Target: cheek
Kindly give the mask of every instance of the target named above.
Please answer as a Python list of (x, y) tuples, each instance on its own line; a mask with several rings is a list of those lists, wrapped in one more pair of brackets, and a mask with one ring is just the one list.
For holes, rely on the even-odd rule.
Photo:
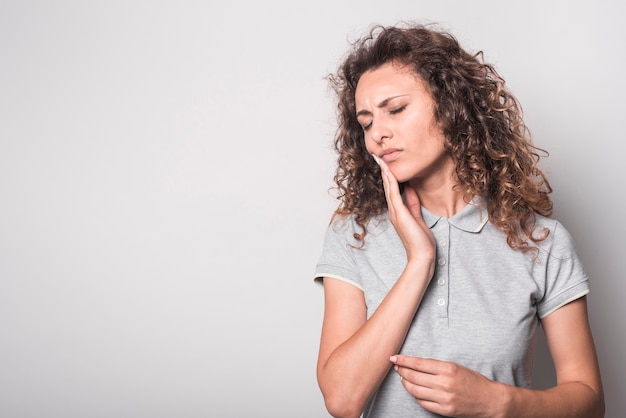
[(373, 145), (373, 141), (370, 141), (366, 139), (364, 139), (364, 144), (366, 149), (369, 154), (371, 154), (374, 152)]

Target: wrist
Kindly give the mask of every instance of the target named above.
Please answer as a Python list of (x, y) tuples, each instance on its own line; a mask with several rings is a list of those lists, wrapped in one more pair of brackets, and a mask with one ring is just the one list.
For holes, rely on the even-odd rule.
[(502, 383), (494, 382), (497, 386), (495, 391), (498, 396), (495, 397), (496, 401), (494, 405), (494, 410), (491, 416), (495, 418), (506, 418), (511, 416), (510, 411), (511, 411), (512, 397), (511, 386)]
[(413, 280), (417, 280), (422, 281), (428, 283), (434, 275), (434, 258), (430, 263), (420, 260), (409, 260), (406, 265), (404, 271), (405, 275), (409, 277)]

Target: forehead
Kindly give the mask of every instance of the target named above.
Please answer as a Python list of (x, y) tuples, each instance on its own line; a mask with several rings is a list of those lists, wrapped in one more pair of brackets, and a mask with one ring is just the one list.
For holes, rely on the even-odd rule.
[(405, 65), (394, 63), (386, 63), (380, 67), (363, 73), (358, 82), (355, 92), (355, 99), (357, 106), (362, 105), (373, 104), (367, 102), (379, 102), (393, 96), (416, 92), (427, 93), (426, 85), (421, 78), (414, 73), (411, 67)]

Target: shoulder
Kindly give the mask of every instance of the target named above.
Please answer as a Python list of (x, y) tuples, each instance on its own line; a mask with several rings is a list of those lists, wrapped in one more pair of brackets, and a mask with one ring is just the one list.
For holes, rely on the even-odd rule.
[(571, 234), (565, 226), (558, 220), (539, 215), (536, 215), (536, 231), (541, 234), (541, 229), (544, 229), (548, 231), (548, 236), (543, 242), (539, 243), (540, 249), (546, 251), (552, 256), (559, 258), (566, 258), (571, 257), (575, 250), (575, 246), (573, 238)]
[(364, 226), (359, 225), (355, 215), (340, 215), (334, 214), (328, 226), (327, 235), (343, 236), (343, 237), (352, 244), (360, 246), (360, 242), (356, 236), (361, 235), (366, 231), (368, 236), (374, 236), (388, 231), (391, 224), (386, 212), (381, 215), (376, 216), (367, 221)]

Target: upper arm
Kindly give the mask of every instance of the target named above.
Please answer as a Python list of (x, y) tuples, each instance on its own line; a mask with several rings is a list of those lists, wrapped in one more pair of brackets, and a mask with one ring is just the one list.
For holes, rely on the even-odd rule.
[(598, 394), (602, 394), (601, 381), (597, 357), (588, 318), (586, 297), (582, 297), (565, 305), (543, 319), (542, 323), (551, 355), (555, 366), (558, 384), (570, 382), (580, 382), (587, 385)]
[(324, 314), (318, 362), (318, 370), (323, 367), (327, 360), (334, 350), (347, 340), (359, 330), (367, 320), (367, 311), (363, 291), (355, 286), (337, 279), (327, 278), (323, 278), (324, 292)]

